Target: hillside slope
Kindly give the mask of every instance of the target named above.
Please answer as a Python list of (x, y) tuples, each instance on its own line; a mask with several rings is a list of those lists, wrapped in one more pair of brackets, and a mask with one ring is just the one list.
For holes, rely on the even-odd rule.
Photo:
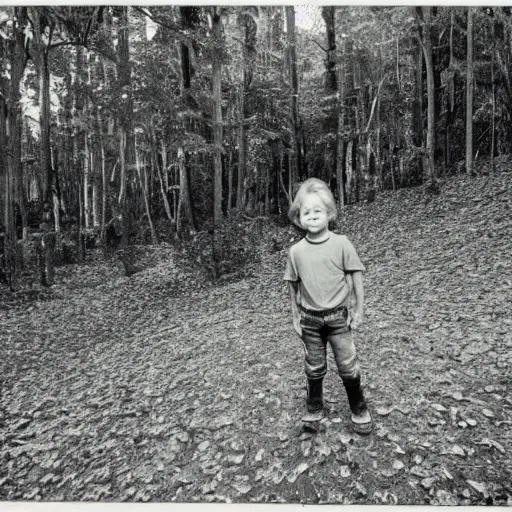
[[(303, 431), (300, 421), (305, 399), (302, 348), (291, 326), (287, 291), (281, 280), (288, 246), (298, 239), (294, 229), (271, 226), (262, 243), (262, 263), (248, 272), (245, 279), (216, 286), (206, 283), (194, 269), (185, 271), (172, 248), (160, 249), (162, 261), (130, 278), (120, 277), (120, 269), (113, 262), (57, 269), (57, 285), (48, 300), (0, 312), (1, 347), (0, 446), (0, 499), (345, 503), (452, 504), (512, 504), (512, 338), (511, 334), (512, 172), (469, 179), (459, 177), (444, 183), (440, 196), (430, 197), (420, 187), (378, 197), (375, 203), (348, 207), (340, 218), (340, 230), (351, 238), (366, 265), (366, 323), (355, 335), (376, 430), (368, 439), (348, 432), (348, 406), (331, 357), (325, 392), (330, 411), (316, 436)], [(277, 240), (283, 248), (276, 253), (270, 250)]]

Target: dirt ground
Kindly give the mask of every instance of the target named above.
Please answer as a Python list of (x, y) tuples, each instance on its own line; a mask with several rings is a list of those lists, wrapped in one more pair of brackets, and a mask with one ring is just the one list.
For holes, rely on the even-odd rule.
[(243, 277), (213, 285), (196, 269), (183, 267), (178, 253), (170, 247), (161, 247), (153, 265), (129, 278), (122, 276), (120, 262), (91, 260), (86, 265), (58, 267), (55, 286), (38, 299), (0, 309), (0, 500), (176, 501), (377, 504), (512, 504), (512, 223), (511, 218), (512, 172), (449, 180), (442, 184), (441, 195), (430, 197), (422, 187), (379, 196), (374, 203), (348, 207), (340, 219), (340, 231), (350, 237), (365, 264), (366, 318), (361, 330), (354, 333), (363, 371), (363, 380), (376, 429), (369, 438), (350, 433), (348, 404), (331, 355), (326, 383), (327, 414), (317, 435), (304, 431), (300, 419), (306, 409), (302, 347), (291, 326), (287, 290), (282, 280), (288, 246), (298, 240), (295, 230), (271, 225), (262, 240), (261, 261)]

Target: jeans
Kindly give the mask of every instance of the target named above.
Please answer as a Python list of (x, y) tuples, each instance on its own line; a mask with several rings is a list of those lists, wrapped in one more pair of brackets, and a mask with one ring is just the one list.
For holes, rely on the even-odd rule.
[(305, 355), (305, 371), (308, 378), (313, 379), (323, 378), (327, 371), (327, 360), (326, 356), (327, 342), (331, 345), (336, 362), (339, 374), (342, 379), (359, 377), (360, 371), (356, 351), (351, 330), (347, 324), (348, 310), (344, 308), (328, 316), (318, 317), (300, 310), (300, 322)]
[(366, 404), (361, 386), (360, 368), (357, 359), (357, 355), (351, 330), (347, 324), (348, 312), (345, 307), (337, 312), (323, 316), (315, 316), (300, 309), (300, 324), (302, 331), (302, 339), (305, 355), (305, 372), (309, 381), (323, 379), (327, 371), (327, 359), (326, 355), (327, 343), (331, 345), (339, 374), (346, 390), (350, 407), (353, 413), (358, 414), (366, 409)]

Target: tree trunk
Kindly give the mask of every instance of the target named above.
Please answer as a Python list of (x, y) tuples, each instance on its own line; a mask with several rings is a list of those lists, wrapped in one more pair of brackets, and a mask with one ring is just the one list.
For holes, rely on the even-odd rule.
[(354, 145), (353, 140), (349, 140), (347, 145), (346, 156), (346, 175), (347, 179), (346, 184), (346, 190), (347, 200), (346, 204), (351, 204), (353, 201), (354, 179), (353, 164), (353, 147)]
[[(50, 202), (50, 189), (52, 170), (51, 166), (50, 143), (50, 76), (48, 62), (48, 54), (53, 28), (43, 24), (43, 11), (40, 7), (30, 8), (30, 16), (32, 20), (34, 35), (33, 43), (31, 46), (33, 58), (37, 69), (39, 80), (39, 96), (40, 118), (40, 164), (41, 168), (42, 202)], [(43, 40), (46, 28), (49, 28), (49, 40), (46, 42)]]
[(467, 64), (466, 97), (466, 174), (473, 175), (473, 8), (468, 6), (467, 31)]
[(345, 78), (344, 73), (345, 69), (344, 64), (344, 55), (340, 50), (338, 60), (339, 64), (337, 81), (338, 79), (338, 113), (337, 128), (336, 143), (337, 147), (336, 154), (336, 180), (338, 192), (338, 197), (339, 205), (343, 208), (346, 204), (346, 196), (344, 178), (344, 145), (344, 134), (346, 118), (345, 113), (346, 104), (345, 101)]
[[(238, 170), (237, 193), (237, 197), (236, 206), (238, 210), (242, 211), (245, 207), (244, 201), (246, 193), (245, 187), (246, 165), (246, 140), (245, 117), (246, 105), (245, 98), (245, 87), (242, 87), (242, 90), (240, 94), (240, 117), (238, 135)], [(244, 80), (245, 83), (245, 68), (243, 71)]]
[[(322, 16), (325, 22), (326, 27), (327, 55), (324, 62), (326, 70), (325, 83), (325, 94), (329, 97), (334, 97), (338, 89), (336, 66), (336, 50), (335, 27), (335, 6), (324, 6), (322, 9)], [(339, 149), (339, 142), (340, 138), (339, 129), (339, 123), (340, 103), (339, 101), (334, 104), (337, 108), (338, 112), (336, 112), (336, 108), (332, 108), (332, 113), (326, 117), (325, 128), (326, 133), (333, 134), (334, 143), (328, 142), (326, 150), (331, 154), (332, 167), (328, 170), (329, 180), (335, 176), (337, 181), (337, 153)], [(335, 134), (332, 130), (336, 130)]]
[[(218, 235), (222, 222), (222, 119), (221, 96), (221, 81), (222, 63), (220, 57), (219, 52), (214, 52), (212, 61), (213, 101), (213, 131), (214, 153), (214, 209), (213, 213), (214, 219), (214, 241), (213, 256), (217, 274), (222, 252)], [(220, 7), (213, 7), (213, 37), (215, 44), (222, 45), (222, 23)]]
[(399, 93), (401, 92), (401, 88), (400, 69), (400, 62), (399, 43), (399, 39), (397, 36), (396, 43), (396, 68), (397, 84), (397, 88)]
[(121, 109), (119, 127), (120, 169), (121, 178), (119, 200), (119, 206), (122, 213), (122, 235), (121, 244), (123, 247), (128, 245), (130, 235), (132, 210), (130, 202), (131, 195), (129, 196), (127, 190), (127, 184), (129, 180), (128, 169), (134, 168), (133, 107), (133, 99), (131, 81), (131, 67), (129, 49), (129, 19), (128, 14), (129, 6), (123, 6), (121, 11), (120, 24), (118, 34), (118, 78), (121, 91)]
[(89, 139), (88, 131), (86, 128), (84, 138), (84, 145), (83, 188), (84, 219), (84, 226), (86, 230), (90, 229), (90, 208), (89, 189), (90, 167), (90, 162)]
[[(179, 191), (179, 201), (175, 216), (177, 224), (177, 236), (183, 231), (181, 220), (177, 220), (181, 214), (185, 215), (185, 222), (187, 226), (186, 237), (190, 236), (197, 228), (193, 211), (192, 200), (190, 190), (189, 169), (187, 169), (187, 156), (181, 147), (178, 150), (180, 190)], [(189, 98), (191, 85), (192, 69), (190, 54), (190, 50), (187, 44), (181, 44), (181, 70), (182, 76), (181, 89), (182, 99), (185, 103), (189, 102)], [(180, 7), (180, 14), (183, 27), (187, 30), (193, 30), (198, 22), (198, 7)], [(187, 197), (182, 197), (185, 193)]]
[(153, 135), (153, 143), (155, 144), (154, 157), (154, 164), (157, 170), (160, 186), (160, 190), (162, 197), (167, 218), (171, 221), (175, 220), (172, 215), (168, 197), (167, 192), (169, 188), (168, 176), (167, 167), (167, 150), (163, 141), (161, 145), (162, 165), (162, 170), (158, 163), (156, 146), (157, 142), (156, 139), (156, 135)]
[(327, 53), (326, 59), (324, 61), (326, 69), (325, 88), (330, 94), (337, 90), (336, 69), (336, 50), (335, 27), (335, 6), (324, 6), (322, 9), (322, 16), (326, 25)]
[[(6, 225), (6, 216), (7, 196), (9, 187), (7, 167), (6, 151), (0, 151), (0, 219), (0, 223)], [(7, 83), (0, 76), (0, 148), (7, 148), (8, 144), (7, 133), (6, 129), (7, 117), (6, 118), (7, 105), (5, 100), (8, 95), (7, 88)], [(0, 259), (0, 268), (3, 268), (3, 261)], [(2, 250), (0, 254), (4, 254)]]
[(227, 213), (228, 217), (231, 216), (232, 205), (233, 183), (233, 155), (232, 151), (229, 151), (228, 170), (228, 183), (227, 206)]
[(48, 56), (46, 52), (43, 52), (42, 59), (42, 65), (40, 71), (40, 107), (41, 143), (41, 151), (40, 156), (41, 160), (42, 180), (42, 191), (43, 201), (50, 201), (50, 189), (52, 170), (50, 152), (50, 93), (49, 89), (50, 83), (50, 76), (48, 66)]
[(446, 112), (445, 143), (445, 167), (450, 167), (452, 159), (451, 156), (451, 133), (453, 121), (453, 115), (455, 100), (454, 60), (453, 49), (453, 33), (455, 22), (455, 12), (452, 6), (450, 14), (450, 58), (449, 65), (447, 101)]
[(78, 258), (80, 262), (85, 262), (85, 250), (84, 227), (84, 210), (83, 205), (82, 186), (80, 181), (78, 185), (79, 191), (78, 195), (79, 199), (79, 216), (78, 223), (77, 238)]
[(427, 111), (427, 130), (426, 153), (426, 166), (428, 170), (428, 174), (431, 185), (435, 187), (437, 179), (436, 175), (434, 158), (435, 136), (434, 132), (435, 128), (435, 99), (434, 76), (432, 53), (431, 30), (431, 20), (432, 6), (418, 8), (422, 13), (424, 22), (423, 27), (423, 39), (422, 44), (426, 67), (427, 75), (427, 96), (428, 100)]
[(296, 182), (300, 179), (299, 172), (302, 172), (300, 144), (298, 113), (298, 88), (297, 65), (296, 48), (295, 25), (295, 10), (293, 5), (291, 6), (286, 6), (287, 40), (288, 46), (288, 60), (291, 86), (292, 86), (291, 106), (292, 120), (292, 147), (294, 150), (293, 170), (294, 182)]
[(188, 178), (186, 170), (185, 151), (179, 147), (177, 156), (178, 160), (179, 176), (179, 198), (177, 208), (175, 215), (176, 223), (176, 232), (178, 236), (184, 235), (186, 239), (189, 238), (194, 229), (192, 222), (191, 206), (189, 199), (190, 196), (189, 191)]
[(423, 139), (423, 51), (421, 43), (416, 41), (415, 48), (416, 61), (415, 70), (415, 88), (414, 99), (412, 108), (413, 112), (413, 125), (414, 129), (413, 134), (413, 142), (416, 147), (421, 148), (424, 142)]
[[(240, 22), (242, 25), (244, 33), (244, 42), (242, 52), (243, 56), (242, 79), (240, 95), (240, 102), (239, 112), (240, 118), (238, 134), (238, 142), (239, 146), (238, 159), (238, 171), (236, 209), (243, 210), (245, 207), (244, 200), (246, 195), (245, 186), (247, 149), (246, 130), (245, 121), (250, 114), (248, 110), (246, 98), (250, 93), (251, 88), (256, 57), (257, 27), (256, 23), (250, 14), (245, 13), (240, 16)], [(251, 9), (249, 6), (243, 9)]]
[[(148, 189), (146, 179), (142, 180), (141, 171), (140, 159), (137, 147), (136, 136), (134, 142), (135, 151), (136, 169), (139, 182), (143, 195), (147, 218), (150, 227), (151, 241), (153, 245), (158, 245), (158, 240), (157, 235), (155, 230), (151, 215), (151, 211), (148, 196)], [(144, 177), (146, 177), (146, 171), (144, 171)]]
[(495, 118), (496, 106), (495, 83), (494, 72), (495, 74), (494, 67), (494, 52), (493, 50), (491, 68), (492, 92), (492, 106), (491, 129), (491, 146), (490, 150), (491, 158), (491, 168), (494, 172), (495, 168), (495, 161), (494, 157), (495, 151)]
[(99, 136), (101, 160), (101, 219), (100, 221), (101, 239), (103, 243), (106, 241), (105, 236), (106, 217), (107, 199), (106, 167), (106, 161), (103, 128), (103, 124), (99, 109), (97, 109), (98, 137)]
[[(376, 164), (376, 173), (374, 179), (374, 188), (375, 192), (382, 190), (382, 185), (383, 181), (382, 176), (382, 167), (383, 169), (381, 158), (382, 158), (381, 147), (381, 101), (379, 96), (377, 103), (377, 112), (376, 117), (377, 126), (376, 133), (376, 152), (375, 156)], [(382, 70), (382, 48), (383, 47), (379, 46), (379, 79), (382, 80), (383, 71)]]
[[(100, 225), (100, 196), (99, 181), (98, 177), (95, 172), (92, 178), (92, 226), (97, 229)], [(100, 160), (98, 151), (94, 152), (95, 160)]]
[(10, 82), (8, 104), (9, 108), (7, 117), (8, 133), (7, 158), (6, 219), (6, 237), (5, 241), (6, 263), (10, 289), (15, 290), (17, 282), (17, 271), (19, 266), (17, 246), (15, 207), (16, 202), (23, 210), (23, 198), (20, 193), (21, 171), (21, 133), (22, 125), (21, 121), (20, 86), (26, 62), (25, 51), (25, 36), (24, 32), (27, 21), (27, 7), (14, 7), (14, 18), (12, 26), (13, 34), (13, 44), (9, 47), (10, 76)]

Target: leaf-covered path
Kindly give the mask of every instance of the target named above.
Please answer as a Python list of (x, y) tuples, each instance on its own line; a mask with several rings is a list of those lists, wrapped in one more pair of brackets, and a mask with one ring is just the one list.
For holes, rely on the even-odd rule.
[[(512, 323), (511, 220), (512, 174), (508, 173), (447, 181), (440, 196), (427, 197), (420, 188), (379, 197), (375, 203), (349, 208), (341, 220), (342, 229), (354, 243), (368, 269), (366, 276), (366, 324), (355, 334), (376, 429), (368, 439), (349, 434), (348, 406), (331, 357), (326, 384), (328, 414), (316, 436), (303, 431), (300, 422), (305, 399), (302, 348), (291, 327), (287, 292), (281, 280), (287, 248), (296, 234), (290, 229), (272, 227), (263, 244), (262, 263), (241, 280), (212, 287), (197, 272), (178, 265), (179, 256), (169, 248), (159, 249), (160, 261), (132, 277), (122, 277), (118, 264), (112, 262), (57, 268), (57, 283), (47, 300), (1, 311), (0, 499), (280, 502), (326, 503), (512, 504)], [(283, 245), (281, 252), (269, 250), (277, 238)]]

